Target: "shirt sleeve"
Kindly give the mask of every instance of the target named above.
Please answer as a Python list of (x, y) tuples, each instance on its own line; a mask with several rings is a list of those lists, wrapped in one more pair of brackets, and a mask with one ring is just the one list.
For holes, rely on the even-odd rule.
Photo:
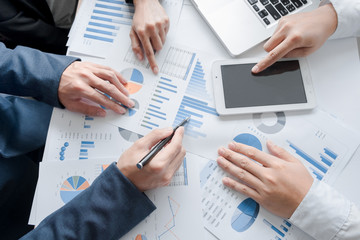
[(58, 89), (61, 76), (64, 71), (70, 64), (78, 59), (71, 57), (45, 53), (38, 50), (25, 47), (16, 47), (14, 50), (6, 48), (4, 44), (0, 42), (0, 92), (3, 93), (20, 96), (29, 96), (53, 106), (62, 107), (62, 106), (58, 99)]
[(117, 240), (125, 234), (145, 218), (156, 208), (144, 193), (140, 192), (120, 171), (114, 162), (85, 190), (64, 206), (47, 217), (32, 231), (23, 237), (21, 240), (38, 239), (77, 239), (75, 240), (102, 239)]
[(360, 0), (323, 0), (321, 5), (329, 3), (333, 3), (332, 4), (337, 14), (338, 19), (338, 23), (337, 28), (333, 35), (332, 34), (331, 39), (343, 38), (348, 37), (360, 37)]
[(325, 183), (319, 181), (315, 181), (307, 194), (289, 220), (292, 223), (317, 240), (333, 240), (337, 239), (350, 240), (360, 239), (360, 214), (359, 209), (342, 195)]

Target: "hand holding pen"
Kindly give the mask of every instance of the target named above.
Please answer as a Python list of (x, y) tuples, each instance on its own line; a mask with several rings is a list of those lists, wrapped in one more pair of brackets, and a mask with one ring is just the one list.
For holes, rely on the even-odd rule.
[(175, 127), (172, 134), (166, 138), (157, 143), (150, 151), (147, 155), (146, 155), (138, 162), (136, 166), (140, 169), (142, 169), (160, 150), (171, 140), (174, 135), (176, 130), (180, 127), (185, 125), (190, 119), (190, 117), (185, 118), (180, 124)]
[[(184, 132), (184, 128), (180, 127), (174, 132), (173, 128), (169, 127), (164, 129), (158, 129), (154, 130), (142, 138), (136, 141), (129, 149), (125, 151), (117, 162), (117, 166), (124, 176), (128, 178), (140, 191), (144, 191), (155, 188), (168, 185), (171, 181), (175, 172), (176, 172), (183, 162), (186, 152), (182, 145), (182, 141)], [(170, 142), (160, 151), (153, 158), (143, 169), (139, 170), (136, 165), (139, 161), (141, 159), (150, 152), (152, 148), (162, 140), (174, 134)]]

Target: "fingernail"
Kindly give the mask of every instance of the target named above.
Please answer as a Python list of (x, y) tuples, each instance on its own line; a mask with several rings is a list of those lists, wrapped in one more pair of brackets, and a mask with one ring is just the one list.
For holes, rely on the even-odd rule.
[(230, 148), (235, 148), (236, 146), (237, 145), (233, 142), (230, 142), (229, 145)]
[(256, 64), (252, 69), (251, 71), (254, 73), (258, 73), (259, 69), (259, 68)]
[(118, 113), (123, 114), (127, 113), (126, 112), (126, 108), (125, 110), (124, 108), (119, 106), (117, 109), (118, 111)]
[(141, 62), (142, 60), (142, 55), (138, 53), (137, 56), (137, 57)]
[(106, 116), (106, 112), (104, 111), (98, 111), (97, 110), (96, 115), (100, 117), (105, 117)]
[(222, 155), (223, 154), (225, 153), (225, 149), (222, 147), (218, 149), (218, 153)]
[(224, 158), (222, 157), (218, 157), (217, 160), (218, 163), (222, 163), (224, 160)]
[(135, 102), (134, 101), (130, 99), (128, 103), (128, 107), (131, 108), (133, 108), (135, 106)]
[(270, 140), (268, 140), (267, 143), (270, 147), (274, 147), (276, 145)]
[(153, 72), (156, 74), (158, 74), (159, 70), (157, 66), (153, 68)]

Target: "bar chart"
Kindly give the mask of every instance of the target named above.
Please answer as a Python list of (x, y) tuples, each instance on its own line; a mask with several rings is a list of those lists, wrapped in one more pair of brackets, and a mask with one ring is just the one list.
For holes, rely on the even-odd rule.
[(145, 110), (143, 119), (141, 121), (141, 127), (148, 129), (152, 129), (161, 126), (161, 124), (166, 124), (168, 120), (169, 111), (166, 109), (170, 109), (174, 98), (175, 99), (178, 92), (179, 84), (178, 79), (169, 78), (167, 77), (161, 76), (156, 85), (155, 88), (151, 94), (149, 103), (146, 110)]
[(332, 165), (338, 156), (336, 153), (327, 147), (323, 147), (316, 157), (309, 154), (303, 149), (291, 142), (291, 141), (287, 140), (287, 144), (288, 143), (290, 148), (292, 148), (295, 152), (301, 159), (305, 160), (307, 164), (306, 164), (310, 171), (318, 180), (322, 180), (324, 176)]
[(189, 81), (186, 91), (181, 103), (174, 122), (172, 126), (175, 126), (181, 122), (184, 118), (191, 117), (186, 129), (186, 135), (196, 138), (200, 137), (205, 138), (206, 134), (204, 130), (201, 129), (204, 123), (205, 118), (209, 115), (215, 116), (219, 116), (214, 107), (209, 107), (209, 99), (211, 99), (210, 94), (206, 90), (206, 82), (205, 73), (201, 62), (197, 60)]
[(86, 27), (85, 32), (83, 36), (85, 39), (99, 41), (105, 43), (113, 43), (116, 37), (121, 26), (131, 26), (133, 16), (134, 12), (134, 7), (125, 3), (125, 1), (111, 0), (97, 0), (91, 14), (90, 19)]

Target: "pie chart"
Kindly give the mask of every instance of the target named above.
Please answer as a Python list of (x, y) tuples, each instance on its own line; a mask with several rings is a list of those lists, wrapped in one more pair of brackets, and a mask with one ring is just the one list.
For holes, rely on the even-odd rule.
[(138, 234), (135, 238), (135, 240), (147, 240), (147, 237), (146, 236), (142, 234)]
[(262, 145), (259, 139), (255, 136), (251, 134), (247, 133), (243, 133), (236, 136), (233, 140), (236, 142), (244, 144), (257, 148), (258, 150), (262, 150)]
[(118, 127), (118, 130), (122, 138), (129, 142), (134, 142), (139, 139), (143, 137), (143, 135), (138, 134), (134, 132), (128, 130), (120, 127)]
[(251, 198), (247, 198), (239, 204), (234, 213), (231, 220), (231, 225), (234, 230), (238, 232), (243, 232), (250, 228), (253, 223), (258, 215), (259, 211), (259, 204), (252, 199)]
[(62, 200), (65, 204), (72, 200), (75, 197), (84, 190), (89, 187), (89, 183), (88, 182), (84, 177), (80, 176), (71, 176), (64, 181), (60, 189), (60, 195)]
[(127, 108), (128, 111), (127, 111), (126, 115), (131, 117), (132, 116), (136, 114), (137, 113), (139, 109), (139, 105), (138, 101), (137, 101), (134, 99), (131, 100), (135, 103), (135, 104), (133, 108)]
[(128, 82), (125, 87), (129, 92), (129, 94), (134, 94), (140, 90), (142, 88), (144, 80), (143, 74), (137, 69), (135, 68), (128, 68), (121, 71), (122, 76), (123, 76)]

